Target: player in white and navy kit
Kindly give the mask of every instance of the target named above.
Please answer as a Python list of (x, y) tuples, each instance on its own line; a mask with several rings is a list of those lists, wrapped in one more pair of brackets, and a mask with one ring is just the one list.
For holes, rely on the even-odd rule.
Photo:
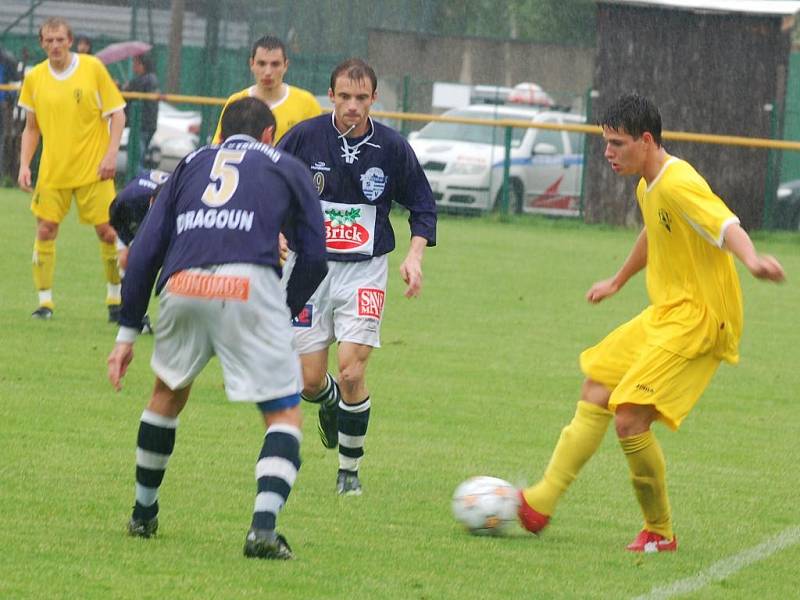
[[(143, 220), (156, 196), (169, 177), (169, 172), (154, 169), (141, 171), (116, 195), (109, 208), (109, 222), (117, 234), (117, 260), (121, 277), (124, 277), (129, 250), (139, 226)], [(148, 314), (143, 317), (142, 333), (152, 333), (153, 329)]]
[[(223, 144), (203, 147), (184, 158), (158, 196), (139, 229), (131, 250), (122, 289), (123, 300), (117, 344), (109, 357), (109, 378), (117, 390), (133, 356), (132, 348), (155, 281), (161, 312), (151, 364), (156, 374), (155, 390), (140, 422), (136, 463), (136, 501), (129, 527), (131, 535), (149, 538), (157, 530), (158, 492), (174, 445), (178, 416), (187, 401), (192, 382), (214, 354), (220, 359), (228, 399), (256, 403), (262, 412), (267, 431), (256, 468), (257, 492), (252, 522), (244, 548), (245, 556), (284, 559), (293, 557), (287, 542), (275, 530), (276, 516), (287, 499), (300, 466), (301, 414), (299, 408), (302, 374), (289, 320), (299, 313), (327, 271), (322, 214), (307, 169), (295, 159), (270, 147), (275, 121), (268, 107), (257, 99), (247, 98), (231, 104), (222, 119)], [(296, 265), (285, 291), (282, 285), (278, 237), (282, 227), (292, 238), (296, 252)]]
[(161, 188), (169, 178), (169, 172), (154, 170), (142, 170), (116, 195), (109, 208), (110, 223), (117, 233), (117, 249), (119, 265), (124, 269), (127, 262), (127, 251), (133, 240), (140, 225)]
[[(370, 410), (370, 397), (364, 378), (371, 349), (380, 346), (380, 330), (387, 280), (388, 253), (396, 247), (389, 216), (393, 201), (410, 210), (411, 246), (399, 270), (408, 286), (405, 295), (410, 298), (420, 294), (422, 283), (422, 258), (425, 247), (436, 245), (436, 209), (431, 189), (412, 149), (399, 133), (371, 119), (368, 112), (376, 97), (377, 80), (373, 69), (360, 59), (349, 59), (335, 68), (331, 76), (329, 96), (334, 105), (334, 112), (296, 124), (281, 141), (279, 148), (296, 155), (311, 170), (324, 213), (329, 273), (295, 322), (297, 346), (302, 358), (304, 383), (303, 398), (319, 404), (319, 430), (324, 445), (329, 448), (339, 447), (338, 494), (346, 495), (362, 493), (358, 472), (363, 455)], [(327, 372), (329, 346), (338, 341), (338, 381)], [(294, 248), (294, 241), (288, 235), (290, 248)], [(290, 254), (287, 273), (293, 264)]]

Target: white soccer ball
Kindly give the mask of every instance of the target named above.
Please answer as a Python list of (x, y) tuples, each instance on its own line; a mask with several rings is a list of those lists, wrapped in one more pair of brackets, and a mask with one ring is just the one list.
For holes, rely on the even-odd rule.
[(517, 521), (517, 513), (519, 505), (519, 492), (511, 483), (499, 478), (487, 476), (477, 476), (469, 479), (460, 484), (455, 490), (452, 501), (452, 508), (455, 518), (473, 535), (501, 535), (510, 524)]

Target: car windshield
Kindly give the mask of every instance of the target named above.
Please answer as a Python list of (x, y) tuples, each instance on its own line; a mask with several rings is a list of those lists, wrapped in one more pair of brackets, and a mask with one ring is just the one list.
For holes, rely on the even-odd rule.
[[(421, 139), (436, 139), (449, 140), (491, 145), (504, 145), (504, 128), (470, 124), (443, 122), (431, 122), (421, 129), (417, 137)], [(484, 112), (465, 110), (456, 110), (446, 113), (442, 116), (458, 118), (481, 119), (491, 120), (508, 119), (530, 121), (531, 113), (515, 112)], [(521, 143), (527, 129), (515, 128), (512, 131), (512, 147), (518, 147)]]

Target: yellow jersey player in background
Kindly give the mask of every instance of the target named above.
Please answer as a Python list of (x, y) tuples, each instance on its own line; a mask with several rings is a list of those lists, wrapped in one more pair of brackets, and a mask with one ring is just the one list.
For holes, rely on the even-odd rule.
[(645, 268), (650, 305), (638, 316), (614, 330), (597, 345), (584, 351), (579, 359), (585, 379), (575, 416), (562, 432), (542, 480), (521, 492), (519, 516), (524, 527), (535, 534), (545, 528), (560, 498), (598, 447), (612, 419), (629, 467), (634, 490), (644, 516), (644, 527), (627, 549), (634, 552), (659, 552), (677, 550), (666, 486), (665, 461), (661, 448), (650, 428), (657, 419), (675, 431), (705, 390), (722, 360), (736, 364), (743, 321), (742, 296), (732, 254), (736, 256), (756, 278), (779, 282), (784, 279), (783, 269), (774, 257), (758, 255), (739, 220), (689, 163), (669, 155), (661, 144), (661, 116), (652, 102), (638, 95), (623, 96), (608, 108), (601, 122), (606, 143), (605, 156), (616, 174), (641, 176), (636, 194), (645, 225), (617, 275), (594, 284), (585, 297), (594, 304), (618, 292), (634, 274)]
[(266, 103), (271, 110), (276, 120), (276, 127), (273, 144), (276, 144), (287, 131), (298, 122), (320, 115), (322, 111), (317, 99), (308, 91), (285, 83), (283, 80), (289, 65), (285, 47), (280, 39), (270, 36), (265, 36), (258, 39), (252, 46), (249, 64), (255, 80), (255, 84), (232, 95), (228, 98), (224, 107), (213, 140), (214, 144), (220, 142), (222, 115), (227, 107), (234, 101), (247, 97), (255, 97)]
[[(33, 191), (31, 209), (37, 220), (37, 229), (33, 255), (33, 279), (39, 295), (39, 306), (32, 316), (41, 319), (51, 319), (54, 306), (52, 293), (55, 265), (55, 242), (61, 222), (68, 211), (74, 195), (81, 223), (93, 225), (97, 234), (107, 282), (106, 302), (110, 321), (118, 321), (120, 298), (120, 279), (116, 258), (116, 233), (109, 223), (109, 207), (115, 196), (114, 178), (120, 138), (125, 124), (124, 100), (103, 64), (93, 56), (71, 52), (73, 37), (69, 24), (62, 19), (52, 18), (44, 22), (39, 31), (40, 43), (49, 58), (33, 68), (24, 78), (18, 103), (26, 112), (26, 123), (22, 134), (18, 183), (24, 191)], [(30, 165), (41, 138), (44, 144), (36, 185), (33, 190)]]

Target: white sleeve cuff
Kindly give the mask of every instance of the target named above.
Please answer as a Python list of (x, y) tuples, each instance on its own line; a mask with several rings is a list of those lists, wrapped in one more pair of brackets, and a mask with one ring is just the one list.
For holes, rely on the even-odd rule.
[(124, 101), (123, 104), (110, 110), (103, 112), (101, 116), (104, 118), (108, 117), (114, 113), (117, 112), (124, 110), (126, 104)]
[(116, 249), (119, 251), (127, 248), (127, 246), (117, 235), (116, 242)]
[(139, 334), (138, 330), (134, 328), (124, 326), (120, 326), (116, 339), (116, 343), (117, 342), (129, 343), (134, 344)]
[(740, 221), (738, 217), (732, 216), (727, 219), (723, 224), (721, 228), (720, 241), (719, 239), (718, 247), (723, 248), (725, 247), (725, 238), (726, 230), (732, 225), (740, 225)]

